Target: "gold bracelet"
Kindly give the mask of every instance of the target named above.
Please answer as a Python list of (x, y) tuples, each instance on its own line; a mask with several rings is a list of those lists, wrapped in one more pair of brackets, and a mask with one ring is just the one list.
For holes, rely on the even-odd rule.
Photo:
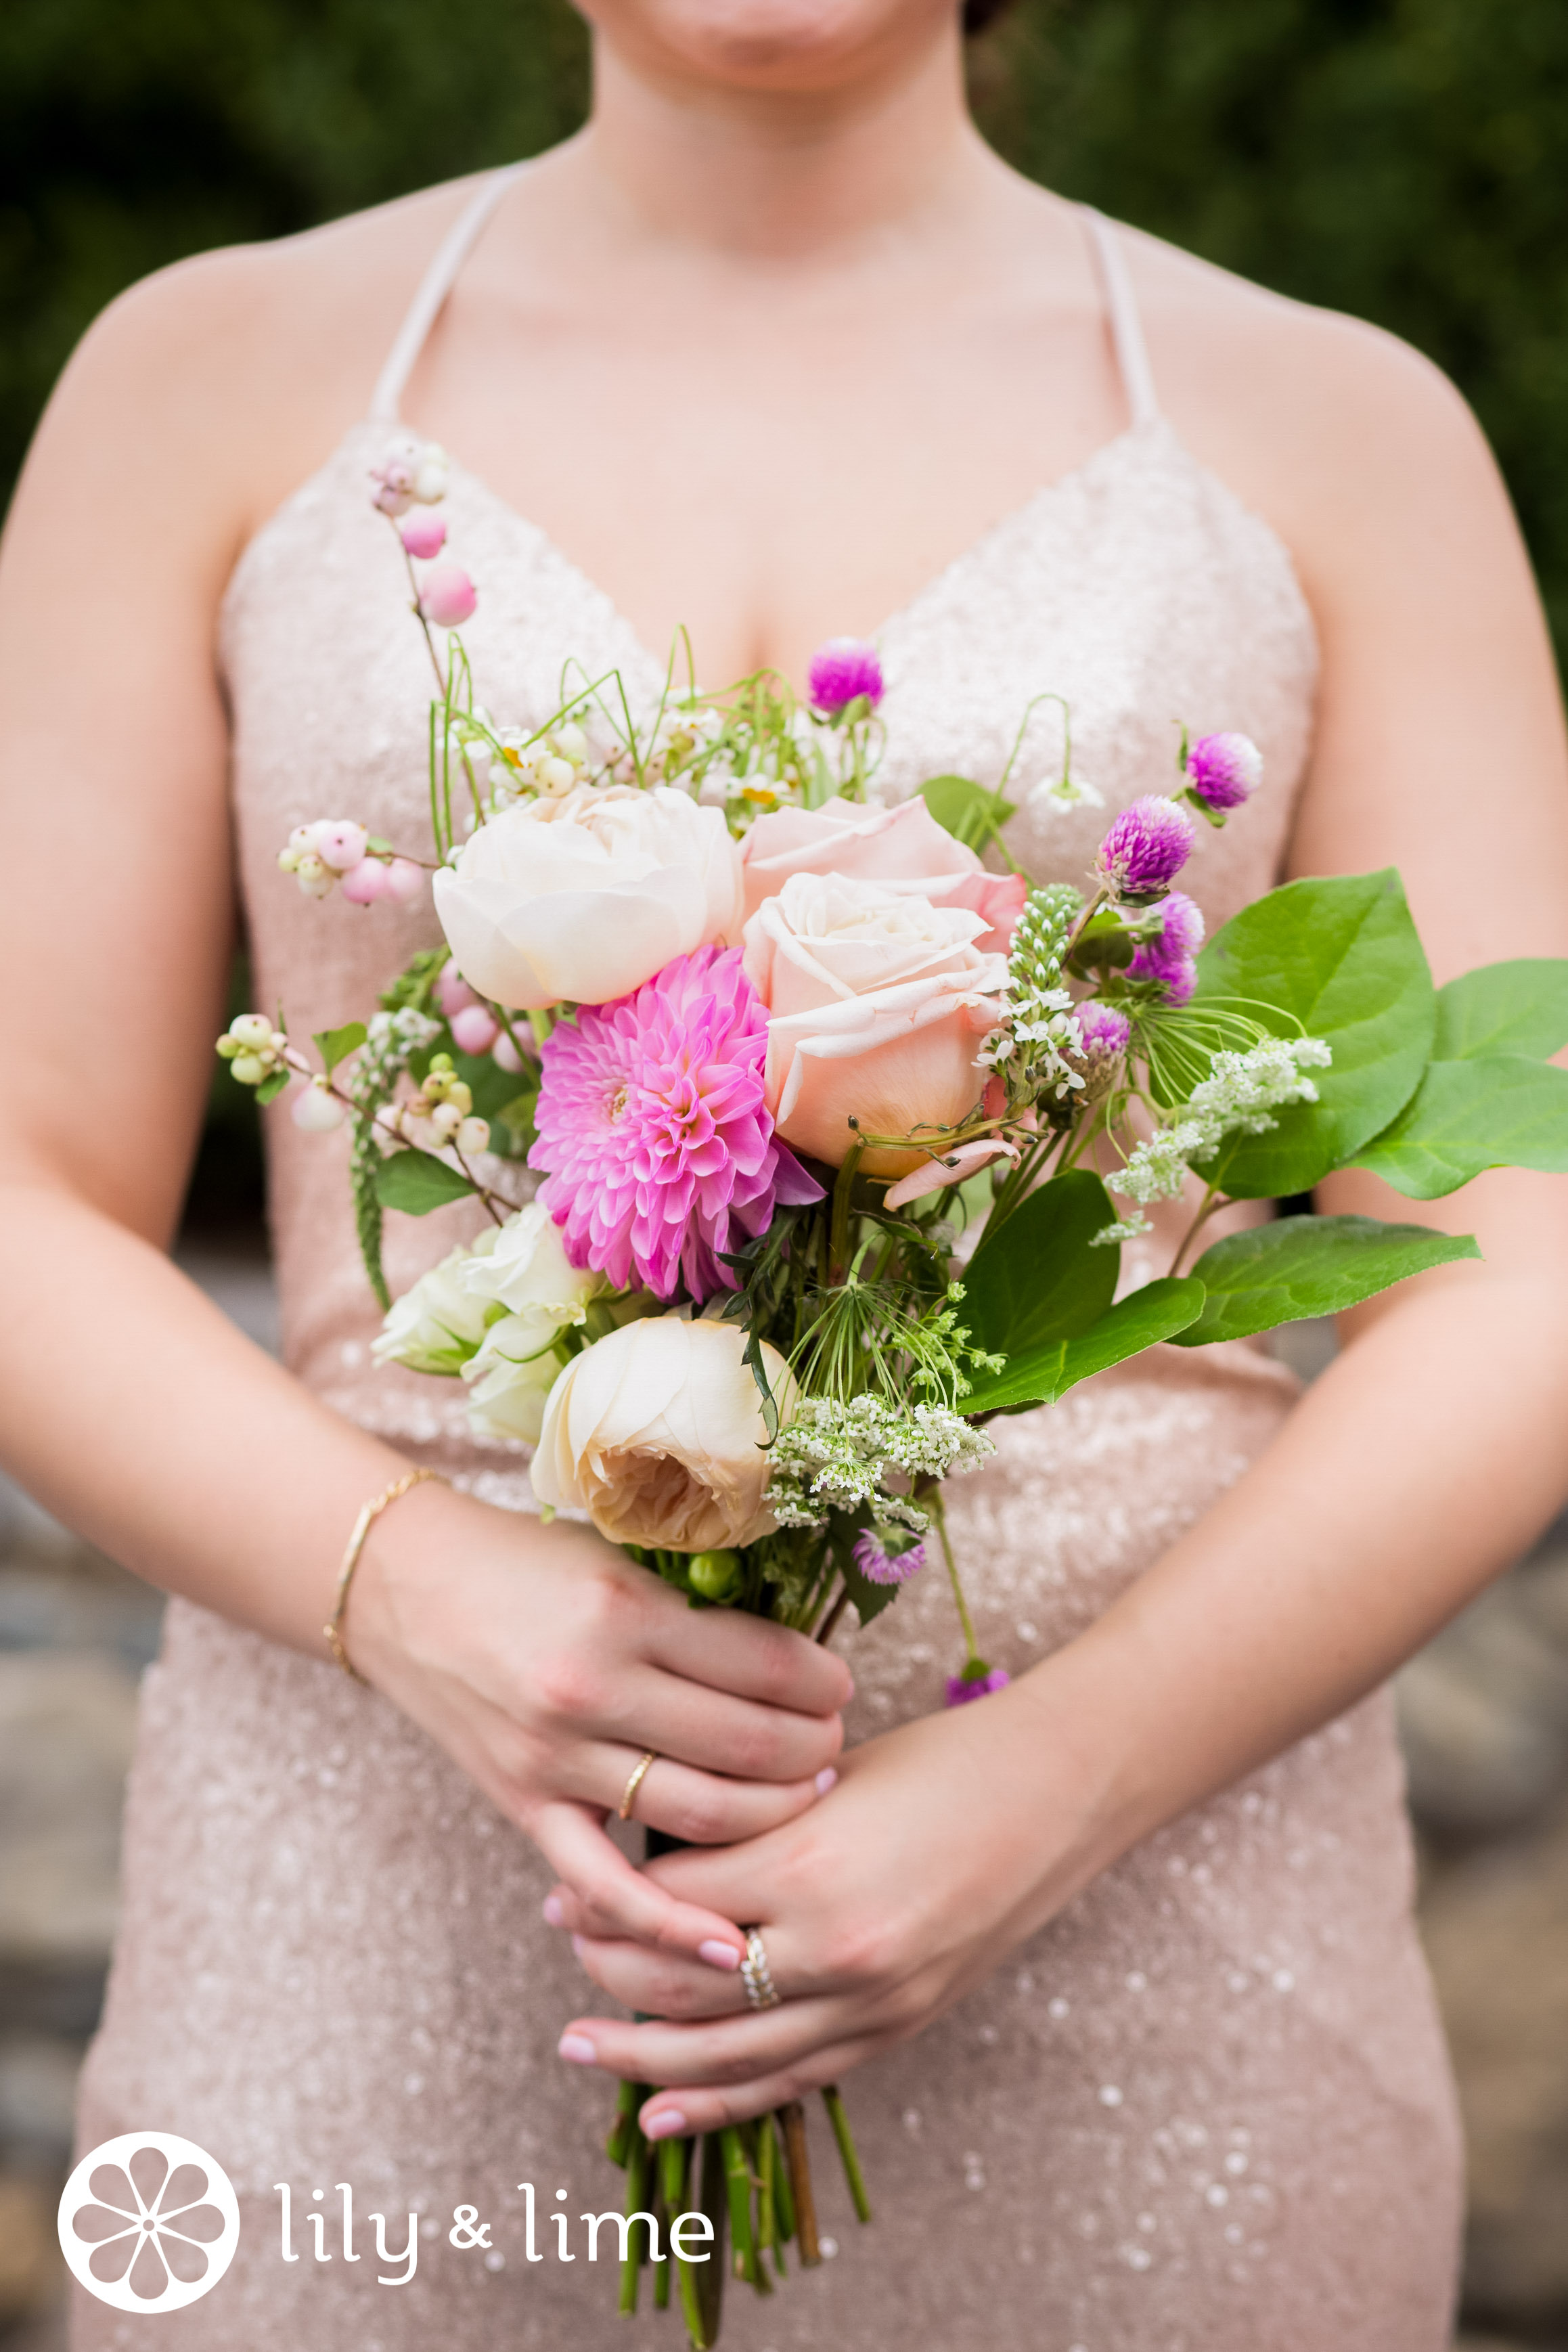
[(434, 1479), (446, 1484), (441, 1474), (428, 1467), (418, 1467), (409, 1471), (364, 1505), (354, 1525), (340, 1571), (332, 1613), (322, 1632), (337, 1664), (357, 1683), (367, 1684), (348, 1655), (341, 1633), (352, 1580), (371, 1526), (382, 1512), (421, 1482)]

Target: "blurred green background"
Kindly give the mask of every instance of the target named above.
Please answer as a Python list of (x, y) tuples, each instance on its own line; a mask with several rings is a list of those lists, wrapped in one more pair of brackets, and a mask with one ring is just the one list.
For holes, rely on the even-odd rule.
[[(1378, 320), (1411, 339), (1453, 373), (1482, 415), (1518, 499), (1560, 641), (1568, 637), (1568, 264), (1562, 158), (1568, 146), (1568, 5), (1558, 0), (1027, 0), (973, 48), (977, 110), (998, 147), (1025, 171), (1282, 290)], [(563, 0), (5, 0), (0, 17), (0, 480), (8, 483), (53, 377), (89, 317), (125, 283), (176, 257), (225, 241), (272, 236), (471, 168), (536, 150), (573, 129), (587, 100), (586, 37)]]
[[(1024, 0), (970, 48), (976, 110), (995, 144), (1023, 171), (1279, 289), (1377, 320), (1410, 339), (1451, 373), (1481, 415), (1518, 502), (1561, 648), (1568, 648), (1568, 221), (1561, 159), (1568, 145), (1568, 0)], [(554, 142), (580, 121), (588, 89), (586, 32), (563, 0), (7, 0), (0, 15), (0, 494), (7, 489), (49, 385), (83, 327), (120, 287), (176, 257), (227, 241), (268, 237)], [(195, 1197), (219, 1217), (255, 1209), (249, 1100), (221, 1087)]]

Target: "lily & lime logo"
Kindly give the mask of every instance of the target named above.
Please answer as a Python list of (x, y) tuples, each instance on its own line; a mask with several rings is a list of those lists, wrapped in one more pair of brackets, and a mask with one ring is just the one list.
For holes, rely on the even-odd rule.
[(208, 2293), (225, 2275), (237, 2246), (241, 2221), (235, 2191), (226, 2173), (206, 2151), (189, 2140), (156, 2130), (128, 2133), (102, 2144), (82, 2158), (67, 2181), (58, 2210), (58, 2235), (67, 2263), (77, 2281), (98, 2300), (120, 2311), (156, 2314), (182, 2309)]

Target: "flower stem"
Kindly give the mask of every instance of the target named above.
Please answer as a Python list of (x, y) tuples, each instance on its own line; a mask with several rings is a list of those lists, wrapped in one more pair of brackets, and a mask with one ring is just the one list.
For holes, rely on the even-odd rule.
[(803, 2109), (800, 2101), (790, 2101), (777, 2111), (783, 2138), (800, 2260), (803, 2267), (817, 2266), (822, 2260), (816, 2221)]
[(835, 2084), (823, 2086), (821, 2096), (831, 2125), (857, 2219), (863, 2224), (872, 2221), (872, 2211), (855, 2146), (840, 2090)]
[(1170, 1274), (1173, 1278), (1178, 1275), (1183, 1260), (1195, 1238), (1207, 1219), (1224, 1206), (1229, 1205), (1228, 1197), (1218, 1192), (1211, 1183), (1207, 1189), (1200, 1207), (1183, 1236), (1172, 1261)]
[(928, 1495), (922, 1497), (936, 1527), (940, 1543), (969, 1658), (977, 1660), (979, 1652), (974, 1626), (963, 1590), (946, 1527), (939, 1489), (932, 1489)]

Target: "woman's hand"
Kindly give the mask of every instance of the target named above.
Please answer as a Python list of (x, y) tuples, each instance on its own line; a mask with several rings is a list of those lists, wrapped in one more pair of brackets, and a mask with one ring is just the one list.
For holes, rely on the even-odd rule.
[(877, 2052), (913, 2037), (979, 1981), (1088, 1880), (1103, 1857), (1093, 1853), (1092, 1777), (1045, 1733), (1043, 1710), (1025, 1682), (956, 1712), (917, 1720), (851, 1752), (831, 1798), (804, 1815), (726, 1852), (670, 1853), (649, 1866), (668, 1894), (760, 1928), (780, 2006), (751, 2014), (741, 1983), (621, 1936), (592, 1905), (563, 1887), (550, 1899), (588, 1973), (609, 1995), (653, 2021), (580, 2016), (561, 2037), (562, 2057), (664, 2087), (641, 2111), (650, 2137), (706, 2130), (758, 2115), (837, 2078)]
[(539, 1524), (429, 1486), (417, 1488), (378, 1523), (353, 1585), (345, 1637), (355, 1666), (444, 1748), (502, 1811), (531, 1837), (573, 1895), (614, 1933), (708, 1963), (695, 1973), (736, 1969), (744, 1944), (730, 1918), (634, 1868), (605, 1832), (642, 1752), (657, 1752), (635, 1795), (636, 1821), (697, 1845), (756, 1838), (800, 1814), (831, 1784), (852, 1682), (842, 1661), (790, 1630), (730, 1610), (698, 1610), (584, 1526)]

